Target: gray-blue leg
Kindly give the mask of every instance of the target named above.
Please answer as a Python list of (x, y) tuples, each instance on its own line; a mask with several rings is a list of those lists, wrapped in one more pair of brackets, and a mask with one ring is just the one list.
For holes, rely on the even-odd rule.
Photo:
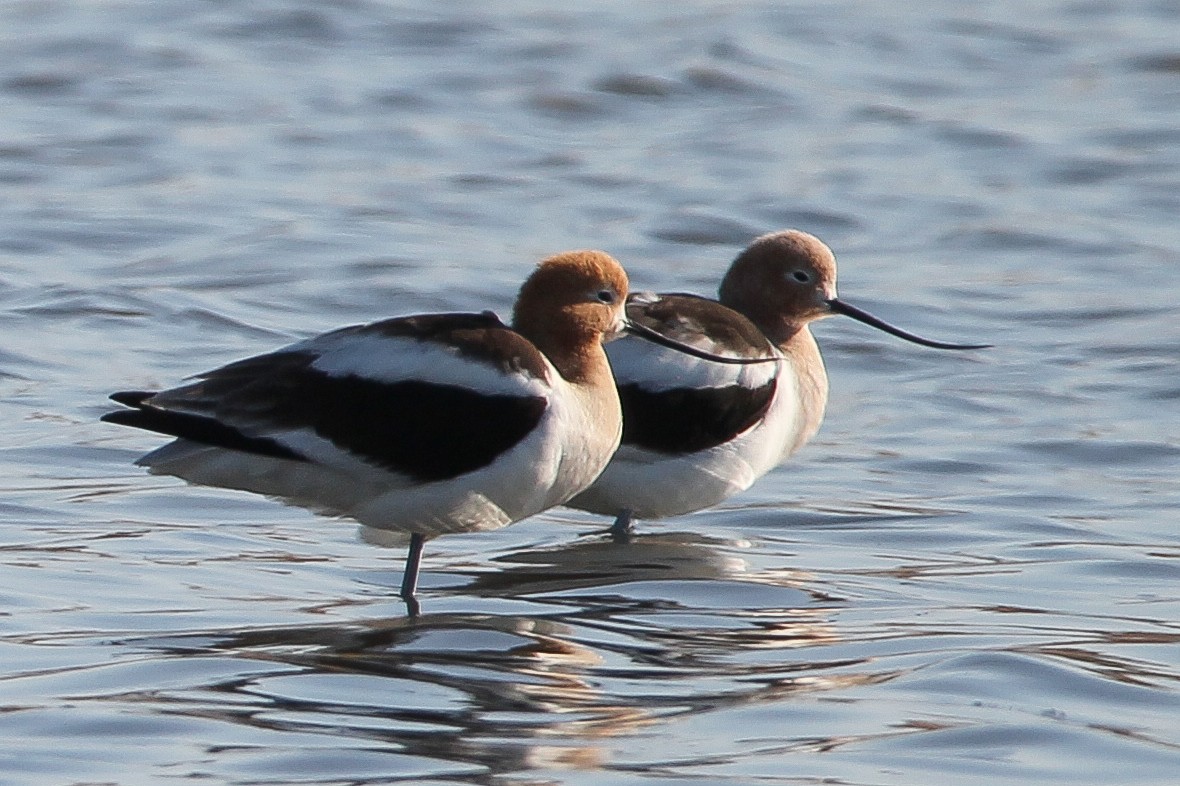
[(416, 597), (417, 586), (422, 553), (426, 537), (420, 533), (412, 533), (404, 571), (400, 594), (407, 606), (407, 612), (410, 617), (418, 616), (420, 609), (420, 605)]

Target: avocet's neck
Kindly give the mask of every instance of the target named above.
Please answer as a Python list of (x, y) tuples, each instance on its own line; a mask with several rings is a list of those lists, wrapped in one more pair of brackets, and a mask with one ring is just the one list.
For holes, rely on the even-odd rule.
[(581, 386), (614, 388), (613, 378), (600, 335), (586, 330), (555, 330), (551, 324), (538, 329), (526, 319), (522, 320), (518, 317), (514, 328), (539, 349), (567, 382)]
[(825, 414), (829, 385), (823, 360), (817, 342), (806, 325), (797, 330), (785, 341), (776, 343), (787, 359), (794, 374), (799, 407), (798, 423), (794, 444), (790, 446), (788, 453), (792, 453), (808, 441), (818, 430)]
[(575, 347), (571, 347), (566, 352), (557, 352), (551, 357), (551, 361), (566, 381), (583, 387), (614, 391), (615, 383), (606, 354), (600, 340)]

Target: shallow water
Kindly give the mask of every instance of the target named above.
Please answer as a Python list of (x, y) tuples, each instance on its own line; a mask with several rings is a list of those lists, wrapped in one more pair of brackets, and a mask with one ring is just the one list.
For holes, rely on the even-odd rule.
[[(4, 437), (0, 449), (0, 783), (204, 783), (671, 784), (1170, 783), (1180, 769), (1180, 536), (1177, 297), (1180, 285), (1180, 12), (1172, 2), (797, 3), (600, 3), (575, 11), (540, 3), (76, 3), (39, 0), (0, 8), (0, 315)], [(633, 544), (609, 543), (596, 517), (560, 509), (495, 533), (441, 538), (427, 547), (420, 619), (407, 621), (395, 596), (403, 554), (361, 542), (354, 527), (248, 496), (145, 475), (130, 462), (160, 440), (96, 422), (110, 390), (171, 385), (181, 377), (334, 326), (420, 310), (506, 308), (534, 261), (562, 248), (601, 246), (625, 261), (636, 287), (711, 292), (734, 253), (758, 233), (791, 225), (820, 234), (841, 257), (841, 297), (926, 336), (996, 343), (988, 353), (942, 353), (909, 345), (846, 320), (818, 325), (834, 390), (823, 431), (795, 459), (722, 508), (642, 526)]]

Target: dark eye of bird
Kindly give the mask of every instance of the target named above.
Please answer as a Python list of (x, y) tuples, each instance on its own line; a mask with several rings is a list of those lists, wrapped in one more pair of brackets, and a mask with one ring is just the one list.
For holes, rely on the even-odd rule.
[(613, 304), (615, 301), (615, 294), (610, 290), (603, 289), (597, 293), (597, 299), (604, 304)]
[(807, 272), (801, 270), (797, 270), (792, 272), (792, 277), (797, 281), (801, 283), (807, 283), (810, 281), (810, 277)]

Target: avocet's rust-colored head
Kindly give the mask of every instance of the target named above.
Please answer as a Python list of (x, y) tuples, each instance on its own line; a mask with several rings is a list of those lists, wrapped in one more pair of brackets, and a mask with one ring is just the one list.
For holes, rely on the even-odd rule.
[(601, 251), (584, 250), (561, 253), (543, 260), (521, 287), (514, 309), (513, 323), (517, 330), (536, 343), (545, 343), (545, 337), (558, 338), (563, 342), (597, 342), (604, 336), (612, 337), (622, 330), (624, 322), (624, 306), (628, 292), (628, 279), (621, 265), (609, 255)]
[(941, 349), (981, 349), (991, 346), (984, 344), (955, 344), (926, 339), (893, 326), (866, 312), (839, 299), (836, 290), (836, 260), (829, 247), (813, 235), (797, 230), (787, 230), (760, 236), (736, 258), (723, 280), (718, 294), (721, 303), (745, 315), (775, 343), (782, 345), (815, 320), (839, 313), (914, 343)]
[(813, 235), (797, 230), (788, 230), (764, 235), (756, 239), (737, 257), (724, 277), (719, 290), (719, 299), (721, 303), (744, 314), (777, 343), (781, 343), (810, 322), (834, 314), (829, 303), (836, 298), (836, 260), (829, 247)]

